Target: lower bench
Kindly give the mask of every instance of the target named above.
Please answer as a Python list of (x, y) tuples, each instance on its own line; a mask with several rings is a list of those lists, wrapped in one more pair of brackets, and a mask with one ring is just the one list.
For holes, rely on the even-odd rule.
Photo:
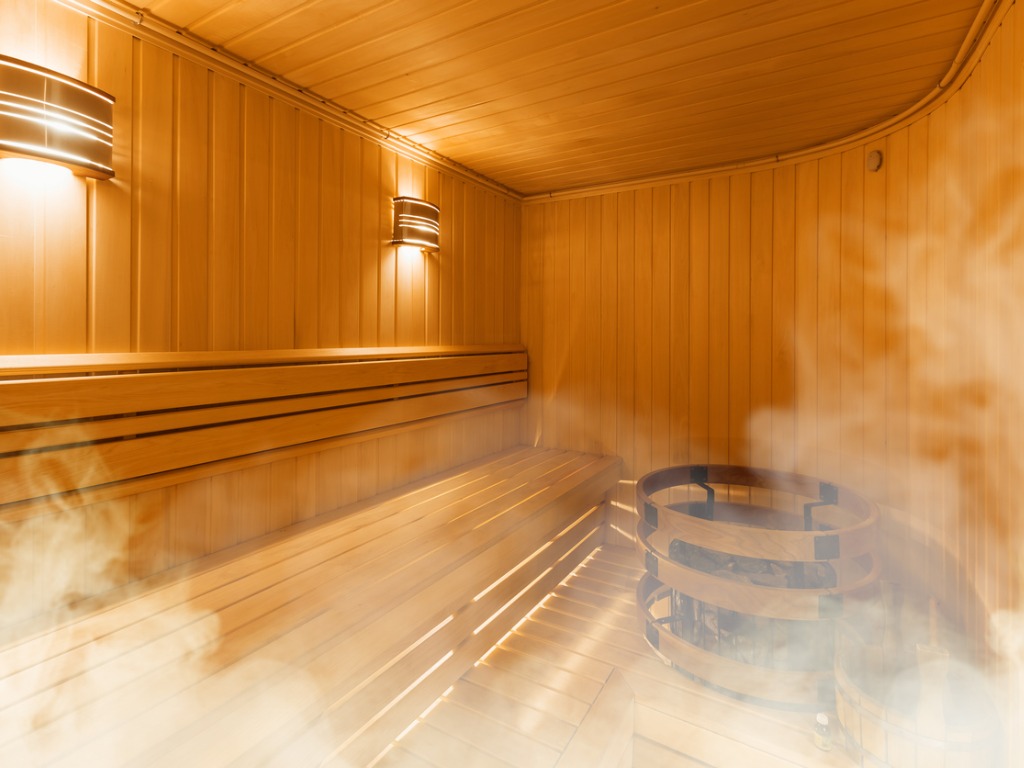
[(367, 765), (602, 541), (605, 497), (619, 478), (619, 459), (522, 447), (368, 501), (219, 554), (145, 584), (134, 596), (117, 595), (90, 613), (0, 647), (0, 765), (340, 765)]

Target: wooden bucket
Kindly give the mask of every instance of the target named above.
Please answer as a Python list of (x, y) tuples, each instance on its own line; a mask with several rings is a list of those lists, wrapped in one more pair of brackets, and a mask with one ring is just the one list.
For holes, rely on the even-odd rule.
[(835, 620), (848, 613), (859, 598), (872, 594), (880, 570), (877, 556), (878, 512), (876, 506), (851, 491), (799, 474), (721, 465), (692, 465), (666, 468), (648, 474), (638, 482), (638, 544), (647, 571), (638, 588), (638, 607), (648, 642), (667, 662), (707, 685), (748, 700), (791, 709), (830, 709), (834, 698)]
[(841, 623), (835, 664), (836, 712), (847, 754), (859, 765), (895, 768), (972, 768), (1000, 765), (1001, 742), (998, 715), (977, 674), (954, 658), (934, 641), (902, 647), (866, 635), (863, 630), (871, 623)]

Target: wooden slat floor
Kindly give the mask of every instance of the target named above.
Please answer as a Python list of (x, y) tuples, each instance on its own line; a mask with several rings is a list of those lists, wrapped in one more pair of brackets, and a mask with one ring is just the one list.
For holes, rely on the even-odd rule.
[(567, 765), (567, 749), (578, 732), (583, 736), (587, 717), (595, 715), (600, 694), (615, 676), (633, 692), (633, 702), (622, 696), (621, 707), (633, 706), (632, 733), (622, 754), (606, 754), (590, 766), (852, 766), (839, 749), (824, 753), (813, 745), (813, 714), (784, 712), (752, 706), (702, 687), (662, 663), (643, 641), (635, 611), (635, 584), (642, 573), (633, 550), (607, 546), (599, 548), (510, 633), (411, 725), (376, 762), (378, 768), (480, 766), (536, 768)]

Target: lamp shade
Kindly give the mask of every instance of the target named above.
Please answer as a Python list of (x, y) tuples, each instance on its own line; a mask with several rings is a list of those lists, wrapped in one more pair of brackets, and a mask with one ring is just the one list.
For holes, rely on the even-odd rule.
[(426, 201), (410, 197), (395, 197), (394, 202), (394, 225), (393, 244), (415, 246), (428, 251), (439, 251), (439, 207)]
[(112, 158), (113, 150), (113, 97), (80, 81), (30, 63), (0, 55), (0, 155), (25, 157), (52, 162), (68, 167), (76, 174), (101, 179), (113, 178)]

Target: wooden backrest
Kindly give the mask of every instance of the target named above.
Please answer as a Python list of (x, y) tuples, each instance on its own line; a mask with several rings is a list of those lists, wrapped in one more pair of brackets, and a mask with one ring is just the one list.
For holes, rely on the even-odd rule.
[(156, 353), (5, 357), (0, 364), (0, 505), (261, 452), (520, 400), (526, 397), (526, 353), (520, 346), (440, 347), (209, 353)]

